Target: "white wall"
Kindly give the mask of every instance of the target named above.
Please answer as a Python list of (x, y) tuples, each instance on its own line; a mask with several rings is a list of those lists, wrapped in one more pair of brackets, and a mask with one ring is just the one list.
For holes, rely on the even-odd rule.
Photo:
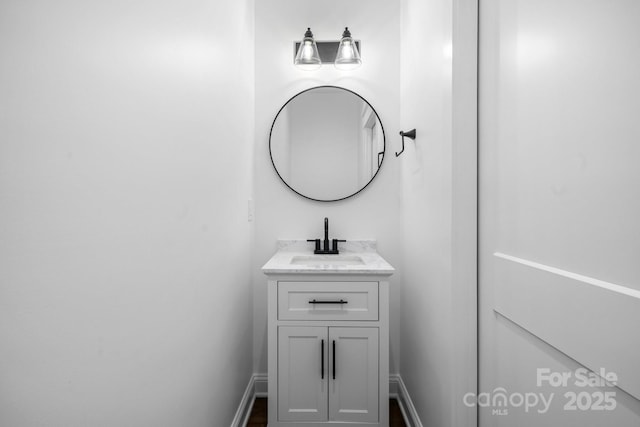
[(402, 0), (401, 127), (406, 130), (416, 128), (417, 137), (414, 143), (407, 139), (405, 151), (400, 158), (401, 175), (404, 270), (401, 300), (401, 350), (400, 373), (424, 426), (475, 426), (475, 410), (463, 406), (462, 395), (476, 388), (476, 344), (475, 340), (476, 286), (475, 244), (476, 232), (476, 133), (475, 120), (476, 20), (477, 15), (476, 2), (468, 0)]
[[(299, 0), (256, 1), (256, 102), (255, 175), (255, 238), (252, 266), (255, 300), (254, 315), (254, 367), (256, 372), (267, 372), (266, 329), (266, 278), (259, 269), (275, 252), (277, 238), (310, 238), (321, 237), (323, 230), (323, 217), (330, 219), (330, 237), (350, 239), (365, 238), (378, 238), (380, 252), (393, 266), (400, 266), (399, 188), (394, 151), (398, 150), (399, 110), (399, 66), (400, 6), (398, 1), (380, 0), (325, 1)], [(387, 152), (380, 172), (371, 185), (355, 197), (340, 202), (326, 203), (310, 201), (295, 194), (280, 181), (270, 161), (268, 147), (269, 129), (278, 110), (290, 97), (302, 90), (324, 84), (341, 86), (355, 91), (370, 102), (381, 118), (387, 137)], [(299, 71), (293, 64), (293, 41), (301, 39), (307, 27), (311, 27), (317, 40), (338, 40), (345, 26), (349, 27), (354, 37), (362, 40), (362, 68), (349, 72), (338, 71), (332, 65), (313, 72)], [(398, 321), (398, 287), (401, 281), (399, 272), (392, 277), (391, 288), (391, 372), (397, 372), (399, 344)]]
[(202, 2), (198, 1), (37, 1), (0, 3), (0, 309), (0, 426), (228, 426), (252, 371), (252, 293), (248, 268), (250, 231), (246, 211), (252, 183), (253, 33), (253, 6), (251, 1)]

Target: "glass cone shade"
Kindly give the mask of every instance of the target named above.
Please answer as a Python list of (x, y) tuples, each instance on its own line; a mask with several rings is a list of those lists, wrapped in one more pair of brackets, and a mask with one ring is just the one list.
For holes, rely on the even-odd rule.
[(349, 31), (346, 27), (340, 42), (334, 64), (336, 68), (343, 70), (351, 70), (359, 67), (362, 63), (359, 52), (356, 45)]
[(303, 40), (298, 49), (294, 62), (297, 67), (303, 70), (315, 70), (321, 67), (322, 64), (317, 46), (312, 34), (309, 27), (306, 32)]

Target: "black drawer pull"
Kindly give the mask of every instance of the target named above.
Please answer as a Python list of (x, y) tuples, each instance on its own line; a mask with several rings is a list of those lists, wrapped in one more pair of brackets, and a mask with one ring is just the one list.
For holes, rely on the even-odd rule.
[(319, 301), (315, 299), (309, 301), (309, 304), (346, 304), (349, 302), (342, 299), (341, 299), (338, 301)]

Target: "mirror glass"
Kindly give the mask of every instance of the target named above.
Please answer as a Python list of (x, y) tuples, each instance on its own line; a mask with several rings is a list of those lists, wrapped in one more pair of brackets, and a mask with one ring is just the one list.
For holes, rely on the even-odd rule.
[(270, 152), (272, 161), (278, 175), (289, 188), (306, 198), (321, 201), (337, 201), (353, 196), (362, 190), (374, 179), (383, 161), (385, 149), (385, 136), (381, 121), (374, 109), (364, 98), (349, 90), (333, 86), (320, 86), (303, 91), (293, 97), (281, 108), (273, 122), (270, 135)]

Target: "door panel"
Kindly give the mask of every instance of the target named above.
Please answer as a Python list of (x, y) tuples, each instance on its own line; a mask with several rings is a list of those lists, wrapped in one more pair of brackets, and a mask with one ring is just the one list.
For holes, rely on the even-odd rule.
[(331, 327), (329, 331), (329, 341), (332, 347), (329, 366), (331, 378), (329, 392), (329, 421), (360, 422), (378, 422), (378, 371), (378, 328), (343, 328)]
[[(640, 79), (640, 53), (637, 42), (640, 38), (640, 2), (627, 0), (596, 1), (568, 0), (480, 0), (479, 165), (479, 388), (489, 399), (480, 409), (480, 426), (602, 426), (630, 427), (640, 425), (640, 345), (635, 328), (640, 320), (640, 168), (636, 167), (640, 154)], [(550, 399), (548, 407), (517, 405), (520, 396)], [(604, 384), (601, 376), (617, 379)]]
[(278, 327), (278, 420), (283, 421), (327, 421), (328, 340), (328, 331), (326, 327)]
[(640, 376), (637, 371), (640, 358), (640, 347), (629, 333), (621, 333), (626, 325), (640, 325), (640, 291), (634, 290), (555, 268), (499, 253), (494, 253), (493, 267), (500, 280), (496, 282), (494, 308), (496, 312), (524, 328), (555, 348), (570, 356), (592, 370), (597, 372), (600, 367), (615, 368), (618, 387), (636, 397), (640, 397)]

